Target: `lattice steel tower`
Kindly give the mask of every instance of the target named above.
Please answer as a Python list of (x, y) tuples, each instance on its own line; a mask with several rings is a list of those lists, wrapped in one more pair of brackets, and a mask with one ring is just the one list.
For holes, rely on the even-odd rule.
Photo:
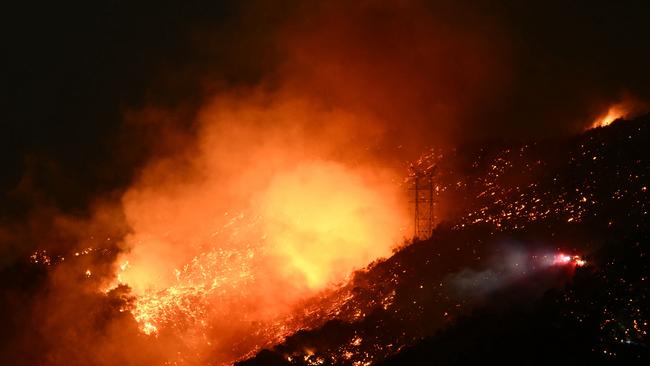
[(436, 167), (435, 166), (424, 171), (416, 170), (412, 177), (412, 184), (414, 211), (414, 238), (423, 239), (427, 239), (431, 237), (435, 222), (435, 213), (434, 211), (436, 202), (435, 198), (434, 179), (434, 175)]

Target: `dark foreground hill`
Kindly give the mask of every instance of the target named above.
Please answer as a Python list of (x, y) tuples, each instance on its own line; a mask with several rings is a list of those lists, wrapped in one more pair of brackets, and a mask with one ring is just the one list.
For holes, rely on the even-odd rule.
[[(350, 298), (335, 319), (316, 329), (300, 331), (272, 349), (263, 351), (240, 365), (365, 365), (369, 364), (402, 365), (493, 363), (542, 364), (645, 363), (650, 360), (648, 326), (650, 308), (648, 299), (650, 226), (648, 221), (650, 205), (650, 117), (644, 117), (631, 121), (622, 121), (568, 139), (524, 142), (492, 142), (447, 153), (432, 152), (420, 161), (423, 166), (437, 165), (438, 198), (446, 220), (437, 227), (431, 239), (406, 246), (389, 258), (356, 275), (349, 288)], [(587, 262), (586, 266), (556, 265), (548, 260), (558, 253), (580, 254)]]

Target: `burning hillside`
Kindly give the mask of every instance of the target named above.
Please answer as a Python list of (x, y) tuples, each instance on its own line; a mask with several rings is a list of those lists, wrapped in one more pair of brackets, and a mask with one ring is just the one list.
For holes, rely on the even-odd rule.
[[(30, 4), (17, 2), (2, 10), (8, 68), (0, 140), (0, 363), (19, 365), (135, 365), (218, 366), (238, 363), (367, 365), (419, 357), (432, 350), (458, 362), (461, 333), (468, 333), (467, 342), (498, 338), (486, 328), (498, 317), (512, 336), (520, 330), (508, 311), (544, 320), (528, 322), (536, 333), (576, 343), (575, 354), (596, 359), (646, 357), (645, 256), (647, 205), (647, 117), (650, 88), (648, 29), (643, 6), (626, 4), (423, 1), (228, 1), (206, 2), (102, 2)], [(556, 342), (535, 340), (571, 354)]]
[[(650, 125), (646, 119), (624, 121), (571, 138), (520, 142), (494, 141), (461, 149), (428, 152), (413, 164), (421, 169), (435, 166), (437, 214), (445, 217), (429, 240), (412, 243), (355, 275), (346, 283), (342, 277), (327, 279), (339, 284), (319, 291), (319, 280), (331, 276), (312, 263), (306, 268), (316, 272), (302, 272), (299, 264), (310, 259), (302, 248), (300, 258), (282, 254), (283, 261), (303, 259), (294, 266), (284, 265), (284, 269), (301, 275), (290, 280), (295, 287), (301, 277), (303, 285), (290, 292), (283, 272), (273, 280), (263, 265), (283, 252), (271, 252), (266, 240), (253, 240), (269, 230), (261, 211), (256, 216), (236, 215), (210, 236), (218, 243), (230, 243), (232, 247), (199, 245), (200, 252), (176, 271), (168, 286), (156, 289), (130, 290), (129, 259), (118, 260), (116, 284), (104, 284), (106, 295), (93, 300), (107, 309), (101, 316), (113, 324), (119, 316), (137, 332), (146, 349), (166, 346), (173, 341), (181, 357), (161, 360), (178, 364), (195, 363), (207, 356), (220, 365), (226, 356), (218, 342), (227, 342), (230, 358), (246, 357), (263, 347), (273, 347), (242, 364), (373, 364), (392, 357), (412, 363), (436, 355), (450, 363), (463, 361), (437, 345), (453, 341), (455, 329), (465, 329), (475, 324), (485, 337), (491, 338), (488, 317), (506, 317), (507, 337), (517, 337), (521, 332), (509, 311), (537, 316), (559, 326), (550, 330), (535, 322), (535, 331), (555, 338), (559, 332), (589, 329), (591, 336), (583, 348), (566, 349), (557, 344), (557, 352), (587, 359), (646, 357), (647, 319), (643, 306), (643, 282), (647, 280), (646, 253), (641, 243), (647, 235), (647, 150)], [(59, 273), (92, 282), (102, 257), (115, 257), (115, 248), (98, 245), (59, 255), (40, 250), (29, 256), (32, 264), (46, 268), (61, 267)], [(329, 164), (327, 174), (312, 182), (310, 166), (279, 179), (287, 180), (279, 188), (298, 178), (302, 190), (335, 179), (349, 179), (339, 167)], [(318, 214), (330, 215), (327, 206), (340, 213), (342, 202), (314, 203), (305, 198), (295, 203), (323, 208)], [(285, 206), (287, 218), (304, 218), (305, 207)], [(332, 235), (351, 229), (327, 224), (323, 230)], [(606, 297), (592, 292), (594, 282), (609, 290)], [(311, 239), (282, 237), (282, 242), (296, 245)], [(637, 273), (622, 271), (633, 256)], [(331, 257), (325, 251), (313, 258), (327, 264)], [(288, 200), (281, 191), (269, 195), (270, 199)], [(363, 241), (374, 244), (383, 239), (377, 230), (375, 239)], [(356, 220), (351, 217), (340, 217), (341, 222)], [(227, 324), (214, 320), (227, 317)], [(283, 221), (285, 229), (293, 221)]]
[[(242, 364), (314, 365), (319, 364), (361, 365), (374, 364), (390, 356), (388, 364), (429, 364), (432, 359), (453, 364), (498, 358), (514, 361), (531, 354), (542, 337), (550, 337), (545, 342), (553, 345), (538, 362), (565, 357), (569, 360), (639, 360), (648, 358), (648, 315), (645, 308), (648, 274), (647, 248), (642, 243), (648, 239), (648, 141), (650, 137), (650, 122), (646, 117), (632, 122), (622, 121), (606, 129), (592, 130), (570, 139), (535, 141), (520, 143), (497, 142), (475, 149), (457, 150), (447, 159), (466, 162), (452, 170), (441, 154), (428, 154), (420, 162), (435, 158), (438, 166), (439, 200), (441, 206), (456, 202), (453, 218), (441, 223), (430, 240), (415, 243), (402, 249), (389, 259), (357, 274), (347, 290), (351, 295), (340, 314), (358, 313), (357, 317), (341, 316), (318, 329), (296, 333), (281, 344)], [(481, 342), (490, 342), (488, 348), (480, 347)], [(520, 320), (528, 315), (536, 320)]]

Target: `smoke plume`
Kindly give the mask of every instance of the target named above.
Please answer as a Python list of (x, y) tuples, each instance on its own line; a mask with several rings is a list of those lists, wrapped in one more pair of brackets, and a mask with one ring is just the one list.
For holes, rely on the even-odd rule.
[[(550, 6), (541, 12), (538, 5), (408, 1), (323, 2), (311, 4), (257, 1), (244, 5), (234, 3), (206, 6), (106, 5), (107, 9), (61, 7), (36, 14), (24, 8), (16, 28), (23, 32), (10, 45), (29, 62), (14, 61), (8, 106), (10, 126), (0, 157), (9, 163), (0, 183), (3, 188), (0, 238), (4, 243), (0, 268), (9, 274), (3, 285), (3, 314), (11, 314), (2, 351), (23, 364), (148, 364), (171, 360), (187, 364), (232, 362), (302, 326), (294, 317), (305, 300), (343, 282), (352, 271), (390, 254), (393, 246), (410, 233), (402, 183), (407, 161), (429, 146), (450, 146), (474, 138), (572, 133), (583, 129), (627, 95), (643, 100), (649, 95), (646, 68), (649, 59), (640, 12), (629, 20), (629, 27), (601, 27), (601, 19), (626, 13), (619, 7)], [(44, 274), (19, 260), (32, 256), (47, 269)], [(30, 278), (29, 290), (13, 278)], [(534, 13), (558, 15), (560, 22)], [(462, 274), (461, 284), (478, 277)], [(25, 18), (36, 19), (28, 28), (21, 23)], [(492, 279), (479, 286), (491, 289)]]

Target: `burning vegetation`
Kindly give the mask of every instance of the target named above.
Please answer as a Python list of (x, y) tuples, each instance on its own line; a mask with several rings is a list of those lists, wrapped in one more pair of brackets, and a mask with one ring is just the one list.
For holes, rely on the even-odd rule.
[(599, 116), (593, 123), (590, 128), (604, 127), (619, 119), (628, 119), (642, 115), (650, 111), (646, 103), (636, 98), (628, 96), (622, 101), (612, 105), (607, 108), (606, 112)]
[(17, 365), (176, 365), (343, 365), (462, 364), (501, 360), (547, 363), (561, 359), (579, 362), (642, 362), (648, 360), (648, 208), (650, 120), (645, 115), (650, 97), (645, 13), (615, 4), (579, 6), (444, 1), (274, 2), (252, 0), (150, 6), (126, 2), (88, 3), (84, 9), (58, 3), (40, 15), (28, 6), (14, 27), (26, 38), (10, 44), (9, 59), (26, 54), (11, 67), (8, 130), (0, 133), (4, 173), (0, 178), (0, 327), (0, 361)]
[[(241, 365), (392, 364), (425, 364), (434, 358), (445, 364), (460, 364), (498, 357), (514, 362), (535, 353), (535, 346), (544, 340), (553, 350), (540, 357), (541, 363), (563, 357), (572, 360), (607, 361), (611, 359), (637, 361), (648, 358), (648, 316), (642, 304), (647, 296), (647, 250), (642, 242), (648, 238), (648, 166), (645, 158), (650, 132), (647, 117), (633, 122), (623, 122), (568, 139), (513, 143), (500, 142), (452, 152), (456, 164), (450, 165), (441, 154), (428, 153), (420, 162), (436, 159), (440, 210), (447, 219), (439, 224), (430, 240), (418, 242), (402, 249), (389, 259), (356, 274), (348, 289), (352, 293), (341, 314), (359, 309), (358, 317), (342, 316), (316, 329), (297, 333), (270, 351), (264, 351)], [(461, 192), (476, 192), (466, 201), (460, 201)], [(632, 257), (638, 272), (626, 269)], [(443, 207), (453, 203), (455, 211)]]
[[(305, 101), (271, 101), (270, 105), (254, 100), (240, 106), (242, 100), (232, 103), (220, 101), (205, 110), (197, 149), (180, 161), (154, 162), (143, 171), (142, 179), (123, 196), (127, 224), (133, 229), (121, 245), (126, 249), (117, 260), (115, 280), (106, 286), (107, 293), (121, 284), (131, 288), (134, 299), (131, 311), (143, 333), (156, 337), (170, 336), (193, 350), (197, 358), (225, 364), (246, 356), (263, 346), (271, 345), (305, 326), (302, 311), (304, 302), (343, 283), (352, 271), (391, 253), (391, 247), (406, 234), (405, 210), (400, 206), (399, 188), (390, 184), (392, 172), (372, 169), (373, 163), (353, 148), (346, 148), (349, 136), (336, 137), (337, 121), (347, 124), (350, 117), (337, 112), (314, 111), (315, 106)], [(313, 137), (311, 132), (322, 119), (336, 121), (320, 131), (322, 137)], [(331, 151), (345, 147), (347, 155), (334, 158)], [(259, 128), (268, 118), (276, 122), (274, 127)], [(239, 121), (236, 129), (227, 124), (233, 120)], [(309, 138), (312, 144), (304, 147), (301, 142)], [(301, 128), (296, 128), (296, 120), (302, 117)], [(182, 178), (175, 175), (175, 171), (184, 171)], [(242, 141), (250, 142), (244, 149), (240, 146)], [(367, 159), (351, 163), (345, 159)], [(322, 115), (316, 121), (311, 115)]]
[[(241, 364), (360, 365), (383, 361), (393, 365), (431, 357), (452, 357), (452, 350), (442, 351), (438, 345), (455, 338), (454, 329), (476, 324), (487, 339), (491, 337), (482, 317), (505, 316), (514, 322), (514, 315), (500, 313), (506, 309), (538, 317), (538, 311), (551, 311), (540, 318), (562, 323), (559, 328), (537, 328), (551, 338), (556, 333), (588, 328), (592, 333), (585, 346), (571, 353), (560, 345), (557, 352), (567, 352), (594, 360), (644, 358), (643, 345), (647, 344), (648, 318), (643, 307), (645, 274), (621, 272), (632, 255), (643, 269), (648, 255), (641, 243), (647, 232), (647, 187), (648, 167), (644, 159), (649, 133), (647, 120), (620, 123), (568, 139), (515, 143), (501, 142), (444, 153), (427, 153), (415, 163), (430, 166), (435, 158), (438, 208), (445, 219), (439, 224), (431, 239), (411, 244), (346, 279), (346, 269), (330, 275), (324, 269), (332, 268), (327, 252), (305, 272), (284, 249), (274, 253), (268, 239), (258, 240), (265, 221), (262, 215), (251, 217), (241, 214), (231, 218), (212, 236), (220, 243), (233, 243), (233, 249), (225, 250), (222, 244), (202, 251), (174, 273), (175, 277), (168, 287), (128, 292), (130, 263), (127, 259), (117, 269), (117, 283), (108, 287), (105, 295), (114, 300), (119, 313), (131, 314), (148, 342), (161, 343), (171, 340), (184, 344), (183, 357), (165, 360), (173, 365), (202, 361), (219, 364), (253, 355), (262, 347), (274, 347)], [(86, 257), (111, 255), (107, 249), (89, 247), (64, 256), (54, 256), (41, 249), (29, 258), (36, 265), (49, 267)], [(278, 257), (286, 264), (276, 278), (270, 278), (268, 267), (258, 267)], [(281, 179), (299, 179), (304, 187), (309, 187), (309, 173), (302, 171)], [(80, 277), (92, 278), (95, 268), (77, 266)], [(507, 321), (504, 326), (514, 338), (523, 331)], [(271, 186), (269, 198), (287, 200)], [(288, 218), (307, 219), (303, 215), (291, 216), (294, 206), (286, 206)], [(228, 357), (219, 348), (218, 341), (229, 343)], [(335, 176), (340, 168), (330, 165), (327, 176)], [(462, 343), (471, 348), (484, 337)], [(326, 226), (324, 230), (340, 232), (348, 229)], [(194, 352), (195, 360), (188, 359), (187, 352)], [(549, 301), (554, 305), (538, 308)], [(331, 203), (340, 211), (336, 199)], [(599, 283), (605, 291), (594, 288)], [(580, 331), (574, 337), (586, 336)]]

